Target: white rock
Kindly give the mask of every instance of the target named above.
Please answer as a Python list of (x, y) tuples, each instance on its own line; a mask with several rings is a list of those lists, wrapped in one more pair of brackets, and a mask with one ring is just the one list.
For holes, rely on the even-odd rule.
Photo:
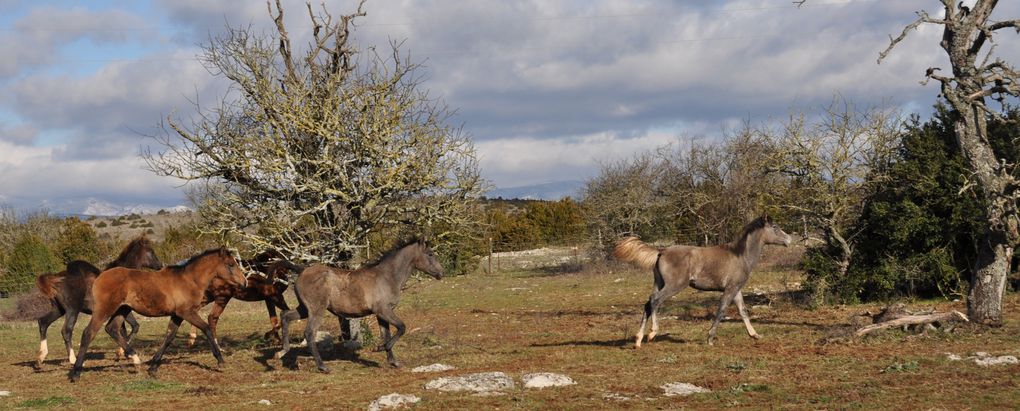
[(430, 372), (438, 372), (447, 371), (455, 369), (454, 367), (446, 364), (435, 363), (430, 365), (424, 366), (419, 366), (412, 369), (411, 372), (417, 373)]
[(502, 372), (488, 372), (486, 373), (478, 373), (455, 377), (444, 377), (430, 381), (425, 385), (425, 389), (431, 390), (448, 391), (472, 391), (476, 392), (497, 391), (514, 388), (514, 380)]
[(0, 390), (0, 397), (4, 397), (12, 395), (11, 394), (11, 392), (6, 390)]
[(987, 357), (990, 355), (986, 352), (976, 352), (973, 354), (977, 357), (982, 358)]
[(616, 393), (614, 393), (610, 392), (603, 395), (603, 398), (608, 400), (619, 401), (626, 401), (630, 400), (630, 398), (626, 396)]
[(958, 361), (962, 360), (962, 357), (956, 354), (951, 353), (947, 353), (947, 356), (948, 360), (953, 361)]
[(379, 397), (369, 405), (369, 411), (379, 411), (388, 408), (395, 408), (402, 407), (406, 405), (420, 402), (420, 398), (416, 396), (394, 393), (393, 393)]
[(539, 388), (565, 386), (576, 384), (571, 378), (565, 375), (552, 373), (530, 373), (522, 376), (521, 378), (525, 388)]
[(259, 403), (257, 404), (269, 406), (272, 405), (271, 401), (266, 399), (263, 399), (257, 402)]
[(1004, 364), (1016, 364), (1020, 363), (1017, 357), (1009, 355), (1004, 356), (988, 356), (977, 358), (974, 360), (976, 364), (983, 366), (999, 365)]
[(673, 382), (660, 386), (664, 391), (666, 396), (685, 396), (698, 393), (706, 393), (711, 391), (708, 389), (687, 383), (679, 382)]

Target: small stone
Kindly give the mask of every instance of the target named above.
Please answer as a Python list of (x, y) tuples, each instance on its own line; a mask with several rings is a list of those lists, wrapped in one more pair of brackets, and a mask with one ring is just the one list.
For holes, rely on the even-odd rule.
[(706, 393), (711, 391), (708, 389), (687, 383), (679, 382), (674, 382), (660, 386), (664, 391), (666, 396), (685, 396), (698, 393)]
[(415, 367), (410, 371), (415, 373), (432, 372), (438, 372), (447, 371), (456, 369), (452, 366), (444, 364), (436, 363), (431, 365)]
[(616, 393), (614, 393), (610, 392), (603, 395), (603, 398), (608, 400), (619, 401), (626, 401), (630, 400), (630, 398), (626, 396)]
[(272, 403), (271, 401), (266, 399), (263, 399), (257, 402), (259, 403), (257, 404), (269, 406), (273, 404)]
[(986, 352), (976, 352), (973, 354), (977, 357), (982, 358), (987, 357), (990, 355)]
[(956, 354), (951, 353), (947, 353), (947, 356), (948, 360), (953, 361), (958, 361), (962, 360), (962, 357)]
[(11, 394), (11, 392), (6, 390), (0, 390), (0, 397), (4, 397), (12, 395)]
[(532, 373), (530, 374), (526, 374), (521, 377), (525, 388), (540, 388), (564, 386), (572, 385), (576, 384), (571, 378), (565, 375), (552, 373)]
[(421, 398), (413, 395), (409, 395), (393, 393), (379, 397), (369, 405), (369, 411), (379, 411), (388, 408), (396, 408), (420, 402)]
[(430, 381), (425, 385), (425, 389), (430, 390), (449, 391), (472, 391), (476, 392), (497, 391), (514, 388), (514, 381), (504, 373), (500, 372), (488, 372), (471, 374), (458, 377), (444, 377)]

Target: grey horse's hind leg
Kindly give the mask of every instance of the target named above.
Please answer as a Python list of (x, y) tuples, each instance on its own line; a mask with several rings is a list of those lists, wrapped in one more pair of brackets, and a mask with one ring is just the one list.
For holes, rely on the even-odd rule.
[(651, 329), (647, 337), (647, 341), (651, 341), (657, 334), (658, 330), (658, 325), (657, 312), (659, 308), (664, 302), (678, 293), (683, 289), (684, 284), (678, 285), (667, 285), (663, 288), (658, 289), (650, 295), (648, 302), (645, 304), (643, 318), (636, 337), (635, 347), (640, 348), (642, 339), (644, 335), (644, 330), (648, 319), (651, 319)]
[(304, 334), (307, 342), (307, 345), (312, 354), (318, 369), (325, 374), (330, 372), (329, 368), (325, 366), (318, 350), (318, 346), (316, 340), (316, 334), (321, 323), (323, 317), (322, 313), (312, 313), (309, 317)]
[(657, 312), (663, 303), (671, 298), (678, 293), (684, 288), (684, 284), (680, 284), (678, 285), (669, 285), (658, 292), (658, 296), (652, 308), (651, 317), (651, 330), (647, 337), (647, 341), (651, 341), (657, 334), (659, 328), (658, 321)]
[(762, 338), (755, 330), (751, 324), (749, 318), (747, 311), (746, 311), (742, 296), (742, 293), (738, 290), (734, 298), (735, 303), (741, 316), (748, 334), (751, 338), (758, 339)]
[(727, 307), (739, 292), (738, 288), (734, 287), (730, 289), (726, 289), (723, 293), (717, 313), (709, 331), (708, 344), (713, 345), (716, 338), (716, 333), (718, 325), (725, 313)]
[(281, 350), (274, 355), (278, 359), (282, 359), (290, 349), (289, 332), (289, 326), (292, 321), (296, 321), (301, 319), (300, 313), (296, 310), (287, 310), (280, 313), (281, 322), (281, 335), (282, 345)]

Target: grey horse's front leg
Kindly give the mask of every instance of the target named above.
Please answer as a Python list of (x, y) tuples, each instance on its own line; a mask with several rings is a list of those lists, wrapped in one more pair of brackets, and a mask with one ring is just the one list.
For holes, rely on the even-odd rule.
[(735, 303), (741, 316), (748, 334), (752, 338), (756, 339), (760, 339), (761, 337), (755, 330), (751, 324), (747, 311), (746, 311), (742, 296), (742, 293), (738, 290), (734, 298)]
[(731, 289), (724, 290), (716, 316), (709, 331), (708, 344), (713, 346), (716, 335), (718, 325), (724, 316), (727, 307), (739, 292), (738, 288), (734, 287)]

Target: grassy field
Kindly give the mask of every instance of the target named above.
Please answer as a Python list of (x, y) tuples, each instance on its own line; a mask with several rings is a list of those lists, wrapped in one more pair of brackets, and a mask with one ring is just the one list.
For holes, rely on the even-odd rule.
[[(1020, 365), (980, 366), (971, 361), (950, 361), (947, 352), (965, 357), (980, 350), (996, 355), (1020, 355), (1020, 300), (1015, 293), (1006, 297), (1007, 326), (989, 330), (961, 326), (953, 333), (931, 332), (924, 336), (895, 330), (855, 342), (824, 343), (825, 338), (843, 329), (854, 315), (879, 306), (845, 306), (806, 311), (784, 297), (784, 291), (799, 280), (797, 273), (764, 271), (755, 273), (747, 289), (764, 293), (746, 298), (753, 306), (753, 321), (763, 340), (748, 339), (738, 319), (722, 323), (716, 347), (705, 345), (710, 314), (720, 294), (686, 290), (666, 304), (661, 317), (661, 337), (637, 350), (631, 346), (641, 307), (650, 290), (650, 274), (627, 268), (590, 269), (581, 272), (545, 267), (514, 270), (508, 262), (504, 272), (433, 280), (410, 280), (397, 312), (407, 321), (409, 332), (395, 348), (404, 369), (385, 367), (385, 353), (365, 350), (356, 362), (326, 353), (332, 374), (319, 374), (305, 349), (298, 349), (297, 370), (271, 358), (278, 346), (260, 338), (269, 326), (261, 303), (231, 302), (219, 324), (227, 364), (219, 370), (202, 339), (194, 348), (185, 348), (181, 337), (170, 350), (157, 380), (113, 360), (113, 342), (104, 334), (97, 339), (80, 383), (68, 384), (66, 358), (59, 335), (59, 321), (50, 331), (50, 359), (41, 373), (31, 369), (38, 342), (34, 323), (2, 323), (0, 389), (13, 393), (0, 399), (0, 408), (143, 409), (233, 409), (257, 407), (263, 398), (284, 409), (365, 409), (372, 400), (389, 393), (415, 394), (423, 399), (415, 409), (716, 409), (720, 408), (787, 409), (1007, 409), (1020, 405)], [(423, 385), (436, 377), (499, 370), (517, 379), (518, 387), (497, 397), (426, 391)], [(521, 373), (554, 372), (571, 376), (578, 384), (562, 388), (522, 389)], [(145, 359), (153, 355), (167, 320), (143, 318), (141, 336), (135, 345)], [(711, 389), (710, 393), (679, 397), (663, 397), (660, 385), (682, 381)], [(457, 369), (439, 373), (412, 373), (409, 368), (438, 362), (451, 365)], [(963, 309), (963, 304), (940, 301), (912, 303), (911, 308)], [(328, 320), (323, 329), (337, 334), (338, 323)], [(295, 340), (303, 328), (303, 321), (293, 333)]]

